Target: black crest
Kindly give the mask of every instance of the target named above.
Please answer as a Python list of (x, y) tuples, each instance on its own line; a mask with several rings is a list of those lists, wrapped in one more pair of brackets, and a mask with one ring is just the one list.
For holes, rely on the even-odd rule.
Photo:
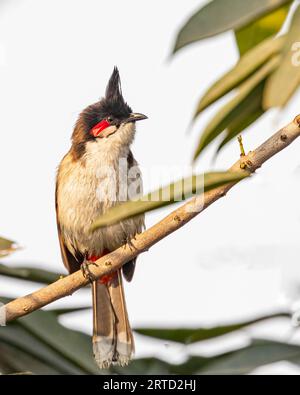
[(90, 131), (97, 123), (106, 118), (111, 117), (116, 126), (120, 125), (123, 120), (129, 117), (129, 116), (132, 111), (128, 104), (125, 101), (122, 94), (120, 76), (117, 67), (114, 67), (113, 71), (106, 88), (105, 96), (98, 102), (89, 106), (82, 111), (77, 122), (72, 136), (73, 144), (79, 152), (79, 154), (75, 156), (79, 157), (84, 153), (86, 141), (90, 141), (95, 139), (90, 133)]
[(79, 122), (84, 125), (84, 128), (88, 134), (90, 129), (103, 119), (110, 117), (114, 117), (116, 124), (121, 123), (122, 120), (127, 118), (132, 111), (128, 104), (125, 101), (122, 94), (120, 76), (117, 68), (115, 66), (106, 88), (105, 96), (98, 102), (89, 106), (81, 113), (79, 118)]
[(105, 96), (100, 102), (101, 110), (108, 115), (112, 115), (120, 119), (128, 117), (128, 116), (132, 111), (131, 109), (125, 101), (122, 94), (121, 84), (119, 72), (115, 66), (112, 74), (107, 85), (106, 90)]
[(115, 102), (119, 102), (124, 101), (122, 94), (121, 84), (119, 72), (117, 67), (115, 66), (113, 70), (113, 72), (110, 78), (106, 88), (105, 99), (108, 101)]

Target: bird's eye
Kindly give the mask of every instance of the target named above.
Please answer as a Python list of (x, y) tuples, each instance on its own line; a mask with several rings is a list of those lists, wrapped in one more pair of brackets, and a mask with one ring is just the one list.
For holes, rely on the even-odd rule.
[(108, 116), (110, 117), (107, 117), (107, 120), (110, 124), (113, 120), (113, 117), (112, 116)]

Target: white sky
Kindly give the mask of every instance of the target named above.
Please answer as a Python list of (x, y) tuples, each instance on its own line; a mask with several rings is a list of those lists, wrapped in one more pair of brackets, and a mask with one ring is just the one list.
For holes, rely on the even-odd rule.
[[(69, 140), (78, 112), (101, 96), (114, 65), (119, 67), (124, 95), (134, 111), (148, 114), (149, 120), (139, 124), (133, 150), (145, 174), (145, 189), (150, 190), (169, 180), (190, 162), (197, 137), (217, 106), (207, 111), (196, 124), (191, 135), (186, 133), (197, 100), (210, 84), (238, 60), (232, 33), (226, 34), (191, 46), (170, 59), (169, 55), (178, 29), (184, 21), (200, 4), (200, 0), (175, 1), (99, 0), (13, 0), (0, 3), (0, 107), (1, 153), (0, 158), (2, 191), (0, 211), (2, 235), (18, 241), (25, 248), (6, 260), (7, 265), (25, 264), (63, 271), (57, 240), (54, 205), (54, 189), (55, 169), (70, 144)], [(289, 298), (293, 303), (299, 299), (299, 252), (300, 140), (267, 163), (256, 176), (240, 185), (187, 226), (163, 241), (139, 258), (134, 280), (126, 290), (132, 326), (202, 325), (226, 322), (276, 309)], [(299, 93), (283, 113), (272, 111), (243, 136), (246, 150), (253, 149), (272, 133), (290, 121), (298, 112)], [(197, 165), (197, 170), (224, 169), (238, 158), (238, 144), (231, 143), (219, 156), (214, 167), (211, 161), (214, 146), (205, 153)], [(137, 338), (137, 356), (151, 354), (180, 360), (183, 349), (176, 346), (163, 350), (161, 343)], [(0, 277), (1, 294), (15, 296), (31, 291), (34, 287), (15, 286), (16, 282)], [(255, 334), (282, 338), (289, 330), (288, 325), (279, 323), (260, 330), (256, 328)], [(87, 313), (64, 320), (66, 324), (91, 331), (91, 316)], [(60, 303), (89, 303), (89, 295), (83, 291)], [(170, 209), (147, 215), (148, 226), (163, 217)], [(224, 350), (237, 340), (229, 338), (219, 345)], [(296, 369), (282, 363), (280, 371), (293, 373)], [(209, 352), (209, 345), (198, 350)], [(238, 341), (243, 343), (247, 339), (241, 336)], [(277, 364), (273, 371), (279, 373)]]

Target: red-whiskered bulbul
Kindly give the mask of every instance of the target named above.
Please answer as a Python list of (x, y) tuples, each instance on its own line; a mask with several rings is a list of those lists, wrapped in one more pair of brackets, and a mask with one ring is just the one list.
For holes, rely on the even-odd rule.
[[(105, 97), (96, 103), (89, 106), (80, 113), (73, 132), (71, 148), (59, 165), (56, 186), (56, 208), (58, 232), (63, 262), (70, 273), (83, 268), (86, 275), (88, 275), (88, 266), (107, 253), (129, 241), (144, 229), (144, 216), (140, 216), (91, 232), (90, 228), (95, 219), (121, 200), (129, 200), (128, 193), (120, 199), (120, 178), (124, 178), (124, 172), (120, 173), (120, 161), (125, 161), (127, 166), (125, 182), (127, 187), (142, 179), (139, 171), (134, 171), (134, 176), (128, 176), (133, 167), (138, 168), (130, 148), (134, 138), (136, 121), (146, 119), (145, 115), (133, 112), (123, 98), (118, 69), (114, 68), (106, 89)], [(121, 269), (110, 276), (104, 276), (98, 280), (91, 278), (93, 298), (93, 349), (96, 361), (100, 368), (108, 368), (113, 362), (122, 366), (128, 363), (134, 353), (134, 341), (128, 318), (122, 282)], [(131, 281), (135, 267), (135, 259), (123, 265), (122, 271), (126, 280)]]

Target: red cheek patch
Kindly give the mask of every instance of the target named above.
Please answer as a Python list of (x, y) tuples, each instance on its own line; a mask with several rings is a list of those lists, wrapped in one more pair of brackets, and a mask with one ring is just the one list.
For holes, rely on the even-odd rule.
[(110, 123), (105, 119), (101, 121), (92, 128), (90, 132), (92, 136), (93, 135), (95, 137), (99, 136), (100, 133), (105, 129), (110, 126)]

